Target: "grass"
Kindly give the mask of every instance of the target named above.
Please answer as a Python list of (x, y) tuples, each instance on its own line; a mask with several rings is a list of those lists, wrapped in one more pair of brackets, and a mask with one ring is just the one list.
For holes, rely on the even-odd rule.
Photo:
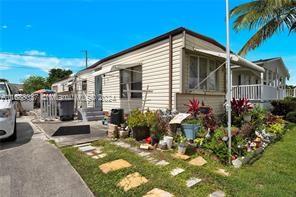
[[(172, 158), (167, 152), (162, 152), (156, 151), (152, 154), (155, 158), (164, 159), (171, 163), (163, 168), (152, 164), (133, 153), (123, 148), (117, 147), (104, 140), (93, 143), (93, 145), (104, 146), (104, 151), (109, 155), (102, 159), (94, 160), (77, 150), (77, 148), (69, 147), (63, 148), (62, 151), (66, 157), (81, 176), (96, 196), (141, 196), (156, 187), (167, 191), (177, 196), (205, 196), (218, 189), (224, 191), (227, 195), (232, 196), (296, 196), (296, 124), (290, 124), (289, 131), (285, 135), (282, 140), (267, 148), (262, 158), (256, 162), (251, 166), (246, 166), (239, 169), (234, 169), (229, 166), (225, 166), (203, 154), (203, 156), (209, 163), (202, 167), (191, 166), (187, 162)], [(116, 186), (119, 181), (127, 175), (134, 172), (138, 172), (149, 180), (149, 182), (139, 187), (126, 192)], [(130, 162), (133, 166), (130, 168), (104, 174), (100, 170), (98, 166), (104, 163), (117, 159), (124, 159)], [(200, 184), (192, 188), (186, 188), (186, 180), (192, 177), (197, 177), (203, 179)], [(219, 168), (225, 168), (231, 173), (231, 177), (223, 177), (213, 172)], [(176, 167), (184, 168), (185, 172), (173, 178), (169, 172)]]

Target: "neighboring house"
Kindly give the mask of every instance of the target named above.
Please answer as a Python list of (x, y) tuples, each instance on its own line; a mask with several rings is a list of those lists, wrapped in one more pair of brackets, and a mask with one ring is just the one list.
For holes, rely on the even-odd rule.
[(65, 94), (73, 91), (73, 88), (74, 76), (69, 76), (71, 77), (68, 77), (64, 79), (59, 81), (52, 84), (51, 89), (55, 91), (57, 93), (61, 93), (59, 94), (65, 93)]
[(235, 98), (241, 98), (245, 97), (251, 100), (256, 101), (268, 101), (278, 99), (282, 99), (287, 96), (286, 87), (286, 80), (290, 78), (289, 73), (281, 57), (276, 57), (278, 58), (263, 59), (252, 62), (265, 69), (264, 73), (255, 72), (246, 68), (241, 68), (233, 69), (232, 73), (233, 73), (232, 77), (233, 91), (232, 93)]
[[(226, 87), (225, 56), (225, 47), (216, 41), (208, 37), (199, 34), (184, 28), (179, 28), (125, 50), (100, 60), (91, 66), (81, 71), (77, 75), (77, 92), (93, 98), (94, 94), (101, 94), (104, 101), (90, 99), (84, 106), (78, 105), (81, 107), (96, 107), (105, 111), (109, 111), (114, 108), (122, 108), (127, 112), (132, 109), (137, 108), (142, 108), (145, 104), (145, 109), (149, 109), (153, 110), (165, 108), (184, 112), (188, 109), (184, 104), (188, 103), (188, 99), (197, 98), (213, 108), (216, 113), (223, 113), (224, 109), (223, 105), (225, 101)], [(231, 60), (234, 65), (233, 68), (246, 68), (259, 75), (264, 72), (263, 68), (236, 55), (231, 55)]]

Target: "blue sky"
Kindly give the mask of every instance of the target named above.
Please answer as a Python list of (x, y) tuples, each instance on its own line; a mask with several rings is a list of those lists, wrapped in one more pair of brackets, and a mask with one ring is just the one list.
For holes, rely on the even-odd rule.
[[(93, 0), (0, 0), (0, 78), (6, 78), (13, 82), (21, 82), (30, 75), (39, 75), (46, 76), (49, 69), (53, 67), (71, 68), (74, 72), (84, 68), (84, 62), (82, 50), (88, 49), (91, 64), (95, 61), (176, 28), (182, 26), (215, 39), (225, 45), (225, 0), (219, 0)], [(288, 32), (283, 32), (276, 35), (266, 42), (259, 48), (249, 53), (247, 58), (251, 60), (282, 56), (291, 74), (290, 84), (296, 84), (296, 34), (288, 35)], [(240, 49), (253, 32), (245, 31), (238, 33), (231, 31), (231, 49), (236, 52)], [(231, 8), (247, 0), (230, 0)], [(29, 56), (19, 56), (13, 54), (25, 54)]]

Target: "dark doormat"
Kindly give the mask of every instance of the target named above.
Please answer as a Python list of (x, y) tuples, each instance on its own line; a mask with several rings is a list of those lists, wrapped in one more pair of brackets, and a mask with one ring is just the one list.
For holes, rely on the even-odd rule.
[(90, 125), (78, 125), (74, 126), (63, 126), (59, 127), (59, 129), (51, 136), (56, 136), (71, 135), (88, 134), (90, 134)]

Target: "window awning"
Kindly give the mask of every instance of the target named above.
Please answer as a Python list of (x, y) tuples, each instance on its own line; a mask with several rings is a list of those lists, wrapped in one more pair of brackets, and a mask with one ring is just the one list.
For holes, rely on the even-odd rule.
[[(243, 57), (236, 55), (232, 54), (230, 55), (231, 63), (232, 63), (239, 66), (246, 67), (250, 69), (255, 70), (260, 72), (264, 72), (265, 71), (264, 68), (261, 67), (257, 65), (246, 59), (242, 58)], [(198, 49), (193, 49), (196, 51), (203, 54), (213, 56), (224, 59), (225, 61), (226, 57), (226, 53), (212, 51), (208, 50)]]
[(104, 67), (100, 70), (93, 73), (92, 72), (92, 76), (96, 76), (103, 75), (110, 72), (117, 71), (123, 69), (125, 69), (137, 66), (142, 65), (142, 63), (132, 63), (128, 64), (120, 64), (109, 66), (104, 68)]

